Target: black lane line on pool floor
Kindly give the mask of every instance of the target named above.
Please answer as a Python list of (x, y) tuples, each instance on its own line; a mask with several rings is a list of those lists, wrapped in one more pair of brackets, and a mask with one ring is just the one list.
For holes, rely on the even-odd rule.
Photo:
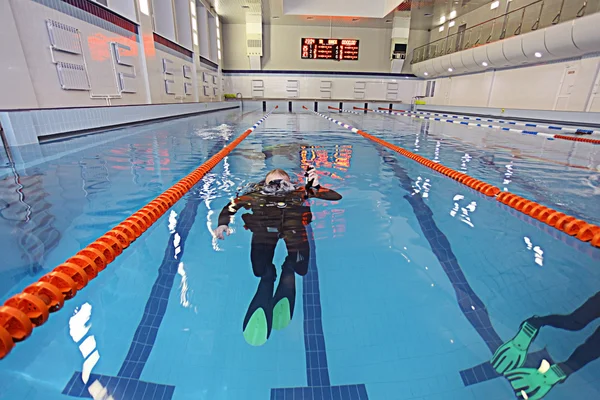
[(279, 388), (272, 388), (270, 400), (318, 400), (324, 399), (339, 400), (368, 400), (368, 395), (364, 384), (360, 384), (336, 386), (331, 386), (329, 374), (325, 341), (322, 320), (318, 269), (316, 259), (316, 249), (312, 227), (308, 224), (306, 228), (310, 249), (310, 256), (308, 272), (303, 278), (303, 298), (305, 356), (306, 360), (307, 387)]
[[(86, 385), (82, 378), (82, 372), (75, 372), (65, 387), (62, 393), (73, 397), (92, 398), (87, 388), (96, 380), (116, 399), (171, 400), (175, 386), (141, 381), (140, 377), (155, 343), (157, 335), (167, 309), (170, 294), (179, 265), (184, 253), (186, 239), (195, 221), (199, 205), (204, 201), (204, 196), (193, 194), (187, 198), (184, 208), (180, 213), (175, 230), (169, 237), (163, 260), (158, 270), (158, 275), (153, 286), (145, 307), (143, 316), (136, 330), (126, 357), (117, 375), (113, 376), (97, 374), (91, 374)], [(214, 155), (225, 146), (227, 140), (220, 140), (211, 149), (209, 154)], [(179, 246), (180, 250), (176, 257), (176, 247), (174, 241), (177, 234), (180, 238)]]
[[(492, 354), (503, 342), (491, 323), (487, 309), (482, 301), (470, 286), (445, 234), (438, 228), (433, 218), (433, 213), (421, 196), (408, 194), (404, 197), (412, 207), (422, 231), (430, 245), (431, 249), (438, 260), (454, 289), (459, 307), (469, 322), (484, 341)], [(500, 377), (488, 361), (471, 368), (459, 372), (465, 386)], [(399, 165), (393, 154), (378, 147), (378, 152), (386, 164), (390, 166), (403, 187), (408, 193), (412, 193), (412, 181), (404, 168)], [(546, 349), (528, 355), (525, 367), (537, 368), (542, 359), (546, 359), (552, 364), (554, 363)]]
[[(592, 246), (584, 245), (585, 243), (552, 227), (538, 221), (499, 202), (495, 202), (498, 207), (530, 225), (535, 227), (556, 239), (561, 241), (580, 253), (584, 253), (596, 260), (600, 259), (600, 252)], [(514, 175), (510, 177), (512, 183), (519, 185), (532, 194), (535, 201), (541, 204), (549, 204), (556, 206), (553, 202), (549, 200), (545, 193), (532, 185), (525, 179)], [(465, 144), (456, 138), (450, 138), (457, 146), (448, 150), (459, 150), (478, 155), (477, 160), (486, 163), (485, 169), (490, 168), (494, 171), (501, 174), (506, 173), (499, 166), (494, 163), (487, 163), (483, 158), (486, 154), (476, 154), (480, 150), (476, 148), (472, 149), (465, 147)], [(440, 138), (435, 134), (429, 133), (429, 121), (420, 121), (422, 125), (420, 127), (420, 134), (424, 135), (424, 139), (432, 138), (437, 141), (446, 141), (449, 139)], [(574, 210), (563, 205), (560, 209), (565, 213), (576, 217), (585, 220), (589, 218)], [(385, 140), (384, 136), (380, 137)]]

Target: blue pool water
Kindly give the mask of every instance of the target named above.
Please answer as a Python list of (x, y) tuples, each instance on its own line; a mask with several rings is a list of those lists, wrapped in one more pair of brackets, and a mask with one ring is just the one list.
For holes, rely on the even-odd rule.
[[(93, 281), (0, 362), (0, 399), (52, 400), (85, 397), (127, 399), (375, 399), (507, 399), (515, 397), (507, 379), (496, 374), (489, 362), (495, 350), (518, 333), (521, 323), (533, 316), (570, 315), (600, 290), (600, 250), (549, 228), (439, 174), (313, 114), (276, 112)], [(3, 301), (36, 280), (175, 183), (258, 120), (264, 112), (235, 110), (146, 125), (50, 143), (16, 152), (2, 172), (0, 297)], [(382, 115), (336, 114), (336, 118), (407, 149), (495, 185), (600, 225), (600, 146)], [(219, 213), (243, 185), (260, 180), (271, 168), (284, 168), (300, 181), (304, 165), (316, 165), (323, 185), (342, 194), (341, 201), (310, 200), (314, 221), (308, 226), (311, 254), (307, 276), (296, 276), (296, 306), (291, 323), (285, 329), (273, 331), (264, 346), (249, 346), (242, 333), (243, 319), (259, 283), (250, 266), (250, 231), (244, 229), (240, 210), (231, 225), (233, 233), (222, 242), (212, 236)], [(526, 366), (537, 368), (543, 358), (553, 364), (567, 361), (577, 348), (592, 343), (599, 319), (572, 331), (543, 326), (529, 349)], [(593, 359), (550, 390), (547, 399), (600, 398), (600, 361)], [(287, 250), (280, 242), (273, 261), (279, 273)]]

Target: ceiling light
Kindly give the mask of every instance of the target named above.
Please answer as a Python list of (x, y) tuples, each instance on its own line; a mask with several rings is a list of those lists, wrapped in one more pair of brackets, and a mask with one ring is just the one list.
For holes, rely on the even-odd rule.
[(454, 26), (455, 26), (455, 21), (450, 21), (448, 27), (449, 25), (449, 29), (450, 28)]
[(498, 8), (500, 3), (499, 0), (495, 0), (497, 1), (492, 2), (490, 6), (491, 11), (492, 10)]
[(446, 18), (447, 17), (443, 16), (440, 18), (440, 22), (439, 22), (440, 24), (444, 24), (446, 20)]
[(448, 68), (448, 72), (453, 72), (453, 68)]
[(542, 53), (538, 52), (535, 52), (534, 55), (536, 58), (540, 58), (542, 57)]
[(439, 27), (439, 32), (442, 32), (444, 29), (444, 25), (443, 25)]
[(482, 62), (482, 66), (487, 67), (488, 65), (488, 63), (486, 62)]
[(428, 76), (429, 75), (428, 72), (424, 72), (424, 76)]
[(449, 15), (449, 19), (452, 19), (456, 17), (457, 13), (456, 11), (451, 11)]

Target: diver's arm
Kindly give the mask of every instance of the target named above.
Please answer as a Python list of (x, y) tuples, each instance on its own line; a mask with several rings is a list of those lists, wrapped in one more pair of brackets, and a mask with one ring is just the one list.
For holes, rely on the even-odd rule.
[(340, 194), (333, 190), (319, 186), (317, 187), (313, 187), (307, 190), (307, 194), (308, 198), (316, 198), (329, 201), (335, 201), (343, 199)]
[(243, 196), (234, 199), (223, 208), (219, 215), (218, 220), (218, 227), (223, 225), (228, 226), (230, 222), (232, 216), (235, 215), (238, 210), (243, 207), (249, 208), (248, 204), (250, 200), (251, 200), (249, 196)]
[(309, 167), (305, 175), (306, 177), (307, 184), (305, 188), (306, 192), (306, 196), (309, 198), (317, 198), (330, 201), (336, 201), (341, 199), (342, 197), (340, 194), (334, 191), (320, 186), (319, 177), (315, 168), (313, 167)]

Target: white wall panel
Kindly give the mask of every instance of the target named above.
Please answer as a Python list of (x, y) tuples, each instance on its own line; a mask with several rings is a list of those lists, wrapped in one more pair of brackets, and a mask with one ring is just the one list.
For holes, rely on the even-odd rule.
[[(140, 47), (133, 34), (129, 37), (122, 36), (61, 12), (31, 1), (4, 1), (3, 7), (10, 3), (20, 38), (23, 53), (27, 61), (28, 73), (35, 91), (39, 107), (97, 106), (106, 105), (107, 99), (90, 97), (95, 96), (109, 95), (115, 98), (110, 100), (111, 104), (138, 104), (145, 103), (147, 98), (143, 75), (144, 71)], [(85, 65), (91, 86), (91, 91), (77, 90), (63, 90), (58, 79), (56, 66), (53, 62), (46, 20), (56, 21), (80, 31), (82, 54), (70, 54), (54, 50), (54, 60), (81, 65)], [(137, 77), (132, 80), (137, 93), (124, 93), (120, 96), (117, 78), (118, 72), (131, 73), (134, 69)], [(115, 65), (112, 54), (111, 41), (126, 46), (129, 50), (123, 49), (121, 54), (129, 60), (131, 67)], [(7, 96), (12, 100), (13, 92), (0, 92), (0, 97)], [(4, 27), (0, 25), (0, 30), (4, 31)]]
[(558, 89), (558, 86), (562, 76), (564, 68), (561, 64), (550, 64), (524, 68), (496, 71), (494, 86), (490, 100), (489, 107), (505, 107), (527, 109), (553, 109)]
[(482, 73), (452, 77), (452, 84), (448, 104), (453, 105), (478, 106), (483, 106), (487, 105), (488, 97), (493, 80), (494, 71), (491, 71), (486, 73)]
[(262, 80), (264, 87), (264, 98), (291, 98), (286, 88), (289, 80), (298, 80), (298, 99), (322, 99), (321, 86), (323, 81), (331, 82), (331, 99), (352, 100), (356, 99), (354, 90), (356, 82), (364, 82), (365, 99), (387, 101), (387, 83), (397, 83), (397, 100), (410, 104), (412, 97), (416, 94), (419, 81), (414, 79), (395, 78), (357, 77), (337, 77), (332, 75), (312, 76), (276, 74), (233, 74), (225, 76), (232, 93), (241, 93), (244, 98), (252, 98), (252, 80)]
[(10, 4), (8, 1), (0, 1), (0, 36), (3, 38), (0, 41), (0, 71), (2, 71), (2, 76), (0, 79), (0, 109), (5, 108), (33, 108), (38, 107), (38, 105), (33, 85), (30, 78), (26, 59), (22, 49), (21, 42)]
[[(553, 110), (561, 87), (561, 82), (566, 73), (571, 72), (569, 86), (569, 99), (561, 104), (565, 111), (585, 111), (591, 101), (594, 84), (600, 65), (600, 57), (590, 57), (583, 59), (524, 67), (519, 67), (508, 69), (440, 78), (436, 79), (436, 90), (434, 98), (426, 98), (427, 105), (441, 105), (475, 107), (505, 108), (535, 110)], [(421, 95), (425, 91), (417, 85), (417, 93)]]
[(176, 41), (174, 12), (173, 5), (171, 0), (152, 0), (153, 7), (154, 29), (160, 35), (173, 41)]

